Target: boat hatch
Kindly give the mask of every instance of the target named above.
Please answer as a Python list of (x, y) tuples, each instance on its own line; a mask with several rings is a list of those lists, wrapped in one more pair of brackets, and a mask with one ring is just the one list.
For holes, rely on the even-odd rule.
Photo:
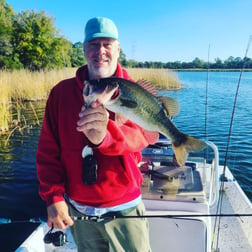
[(218, 151), (211, 143), (207, 143), (214, 151), (215, 155), (212, 164), (207, 164), (203, 158), (199, 161), (199, 158), (196, 160), (192, 158), (187, 161), (183, 166), (178, 166), (174, 158), (174, 155), (171, 147), (164, 148), (164, 144), (162, 141), (162, 148), (158, 148), (155, 146), (151, 146), (143, 151), (143, 158), (139, 166), (144, 179), (141, 189), (142, 189), (143, 199), (166, 200), (182, 202), (187, 202), (204, 203), (211, 207), (216, 201), (218, 190), (217, 172), (218, 162)]
[[(207, 252), (207, 246), (207, 237), (208, 233), (207, 229), (207, 225), (204, 221), (197, 219), (176, 218), (176, 219), (163, 218), (153, 219), (149, 218), (150, 234), (150, 241), (153, 252), (168, 251), (185, 252)], [(162, 232), (157, 232), (158, 230), (162, 230)]]

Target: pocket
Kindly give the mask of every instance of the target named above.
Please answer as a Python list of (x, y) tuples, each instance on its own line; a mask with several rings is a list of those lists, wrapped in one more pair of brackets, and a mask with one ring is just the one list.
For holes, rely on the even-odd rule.
[(135, 209), (131, 211), (128, 215), (131, 216), (144, 216), (145, 214), (145, 207), (142, 201), (136, 206), (136, 207)]

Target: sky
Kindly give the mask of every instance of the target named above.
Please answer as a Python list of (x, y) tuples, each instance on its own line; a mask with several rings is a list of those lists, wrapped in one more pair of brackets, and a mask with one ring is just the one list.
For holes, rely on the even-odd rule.
[[(176, 61), (185, 62), (191, 62), (197, 57), (202, 60), (214, 62), (217, 57), (223, 61), (231, 56), (244, 58), (249, 39), (252, 34), (252, 0), (136, 0), (77, 0), (73, 1), (65, 0), (5, 0), (17, 13), (27, 10), (32, 10), (37, 12), (45, 11), (47, 16), (52, 17), (54, 21), (54, 25), (58, 30), (60, 34), (73, 43), (83, 41), (84, 37), (84, 28), (86, 23), (89, 19), (97, 16), (101, 16), (111, 18), (115, 23), (118, 29), (121, 48), (125, 55), (127, 60), (131, 59), (142, 62), (147, 61), (151, 61), (172, 62)], [(251, 49), (246, 57), (252, 58)]]

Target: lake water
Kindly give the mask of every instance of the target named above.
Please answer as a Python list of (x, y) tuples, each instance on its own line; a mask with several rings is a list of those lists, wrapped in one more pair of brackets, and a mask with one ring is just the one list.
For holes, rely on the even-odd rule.
[[(163, 95), (167, 95), (176, 98), (180, 104), (180, 112), (178, 116), (174, 118), (174, 122), (181, 131), (187, 134), (213, 141), (218, 146), (220, 153), (220, 163), (223, 164), (224, 160), (235, 94), (240, 72), (209, 72), (208, 78), (207, 107), (207, 124), (205, 128), (206, 81), (207, 77), (207, 72), (178, 72), (179, 78), (184, 88), (178, 91), (165, 91), (159, 92)], [(4, 146), (3, 136), (1, 136), (0, 165), (0, 218), (7, 218), (16, 221), (28, 220), (33, 217), (46, 216), (46, 210), (44, 202), (38, 197), (38, 184), (36, 176), (35, 157), (37, 144), (40, 131), (40, 126), (36, 126), (31, 129), (26, 128), (22, 132), (16, 131), (11, 137), (7, 146)], [(242, 187), (252, 202), (252, 126), (251, 122), (252, 110), (252, 72), (245, 72), (242, 76), (232, 130), (232, 136), (230, 141), (229, 154), (227, 164)], [(13, 222), (12, 224), (4, 224), (0, 225), (0, 234), (1, 250), (6, 252), (14, 250), (25, 237), (38, 224), (26, 223), (24, 227), (22, 224)], [(43, 113), (43, 105), (39, 104), (40, 110), (39, 116), (41, 120)]]

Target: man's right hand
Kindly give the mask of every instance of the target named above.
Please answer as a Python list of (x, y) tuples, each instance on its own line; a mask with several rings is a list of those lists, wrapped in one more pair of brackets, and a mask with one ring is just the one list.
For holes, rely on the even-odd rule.
[(73, 221), (71, 217), (69, 216), (68, 207), (65, 201), (59, 201), (47, 207), (47, 211), (48, 217), (47, 223), (49, 227), (52, 227), (52, 225), (56, 228), (60, 229), (64, 229), (68, 227), (66, 226), (72, 226), (74, 222)]
[(82, 110), (79, 114), (80, 119), (78, 120), (77, 125), (77, 131), (82, 132), (83, 132), (90, 142), (95, 145), (99, 145), (103, 140), (106, 134), (107, 130), (107, 126), (109, 118), (109, 114), (107, 110), (105, 109), (103, 105), (98, 102), (92, 102), (90, 108), (86, 108), (83, 106)]

